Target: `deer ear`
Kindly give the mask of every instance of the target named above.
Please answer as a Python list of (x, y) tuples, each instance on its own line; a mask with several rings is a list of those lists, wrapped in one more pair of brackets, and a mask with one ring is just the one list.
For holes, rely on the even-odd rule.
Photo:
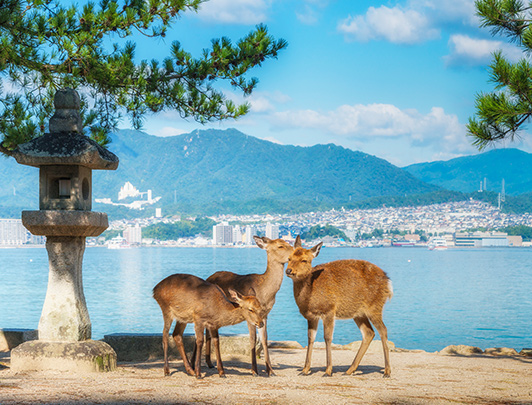
[(323, 242), (320, 242), (320, 243), (313, 247), (311, 250), (312, 253), (314, 258), (317, 257), (320, 251), (323, 244)]
[(301, 247), (301, 239), (299, 234), (296, 238), (294, 245), (295, 248)]
[(258, 247), (262, 249), (266, 249), (267, 245), (270, 240), (271, 239), (269, 239), (265, 237), (253, 236), (254, 240)]
[(251, 296), (257, 297), (256, 296), (256, 292), (254, 288), (253, 287), (249, 287), (248, 291), (248, 295)]
[(231, 301), (235, 303), (240, 305), (240, 303), (242, 300), (242, 295), (236, 291), (231, 289), (228, 290), (231, 298)]

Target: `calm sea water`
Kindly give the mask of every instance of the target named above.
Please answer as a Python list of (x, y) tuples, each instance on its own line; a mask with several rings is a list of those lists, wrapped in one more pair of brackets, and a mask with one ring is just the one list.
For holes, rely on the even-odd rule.
[[(524, 347), (532, 347), (532, 249), (517, 248), (451, 249), (444, 251), (431, 251), (419, 248), (323, 248), (315, 263), (351, 258), (369, 260), (384, 269), (393, 281), (394, 298), (385, 305), (384, 320), (388, 328), (389, 338), (397, 347), (435, 351), (451, 344), (462, 344), (478, 346), (484, 349), (490, 347), (512, 347), (518, 350)], [(160, 309), (152, 297), (152, 289), (160, 280), (174, 273), (190, 273), (205, 278), (217, 270), (230, 270), (241, 274), (263, 272), (266, 267), (266, 253), (258, 248), (241, 249), (221, 248), (144, 248), (125, 250), (110, 250), (103, 248), (87, 248), (84, 256), (83, 279), (84, 289), (92, 324), (94, 339), (100, 339), (106, 334), (122, 332), (135, 333), (161, 333), (163, 324)], [(0, 328), (37, 328), (46, 291), (48, 274), (48, 260), (45, 248), (29, 249), (0, 249), (2, 284), (0, 291)], [(293, 297), (292, 282), (286, 275), (268, 320), (269, 340), (296, 340), (305, 346), (307, 337), (307, 321), (300, 315)], [(337, 320), (334, 334), (334, 343), (345, 344), (361, 339), (361, 334), (352, 320)], [(221, 333), (248, 333), (245, 323), (221, 329)], [(323, 341), (321, 322), (317, 340)], [(186, 331), (192, 333), (190, 325)]]

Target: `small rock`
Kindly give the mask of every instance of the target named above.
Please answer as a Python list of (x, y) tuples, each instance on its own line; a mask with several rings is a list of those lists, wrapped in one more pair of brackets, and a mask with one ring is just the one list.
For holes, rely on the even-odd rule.
[(483, 352), (480, 348), (472, 346), (462, 345), (451, 345), (444, 348), (444, 349), (439, 352), (439, 354), (444, 355), (459, 355), (468, 356), (478, 354), (482, 354)]
[(502, 347), (503, 348), (489, 348), (484, 351), (485, 354), (495, 356), (514, 356), (518, 355), (518, 353), (515, 349)]
[(524, 348), (518, 353), (521, 355), (529, 357), (532, 357), (532, 348)]

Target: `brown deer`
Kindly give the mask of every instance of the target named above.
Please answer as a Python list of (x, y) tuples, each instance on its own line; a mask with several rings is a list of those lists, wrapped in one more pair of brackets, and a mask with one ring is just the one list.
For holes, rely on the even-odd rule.
[(371, 324), (378, 330), (383, 345), (385, 365), (384, 377), (389, 377), (391, 373), (387, 340), (387, 330), (382, 319), (383, 308), (387, 300), (392, 298), (393, 292), (391, 281), (383, 270), (369, 262), (361, 260), (339, 260), (311, 267), (312, 260), (320, 253), (322, 242), (310, 249), (301, 248), (301, 240), (298, 235), (287, 266), (286, 273), (293, 281), (294, 296), (301, 314), (308, 320), (308, 343), (306, 359), (302, 374), (308, 375), (310, 371), (312, 351), (319, 320), (323, 321), (327, 365), (325, 373), (331, 377), (332, 371), (331, 346), (335, 319), (354, 319), (362, 334), (362, 343), (352, 364), (346, 372), (350, 376), (357, 368), (375, 334)]
[[(185, 274), (173, 274), (160, 282), (153, 288), (153, 296), (161, 308), (164, 322), (163, 332), (164, 376), (169, 375), (168, 350), (169, 329), (175, 319), (176, 324), (173, 334), (176, 345), (188, 374), (201, 378), (201, 351), (204, 341), (203, 332), (206, 328), (214, 339), (217, 361), (217, 367), (220, 378), (225, 376), (220, 354), (218, 331), (220, 327), (237, 324), (245, 320), (250, 323), (259, 327), (263, 326), (262, 310), (259, 301), (252, 294), (244, 296), (235, 291), (229, 290), (230, 301), (219, 287), (193, 275)], [(194, 323), (196, 343), (194, 351), (198, 353), (193, 370), (186, 354), (183, 343), (183, 333), (188, 323)]]
[[(267, 267), (265, 273), (261, 274), (249, 274), (241, 275), (226, 271), (217, 272), (207, 278), (207, 281), (220, 286), (227, 295), (231, 289), (238, 291), (243, 294), (247, 294), (252, 290), (256, 292), (256, 296), (261, 304), (264, 321), (264, 326), (258, 330), (264, 351), (266, 370), (269, 376), (274, 374), (271, 364), (268, 349), (267, 326), (267, 316), (271, 310), (275, 302), (275, 298), (276, 294), (280, 288), (283, 280), (284, 266), (287, 262), (293, 248), (289, 243), (281, 239), (277, 239), (273, 240), (265, 237), (254, 236), (255, 243), (262, 249), (266, 250), (267, 254)], [(256, 376), (258, 373), (256, 357), (256, 327), (252, 322), (248, 321), (251, 348), (252, 374)], [(207, 332), (206, 347), (206, 361), (209, 367), (213, 367), (210, 357), (210, 338)]]

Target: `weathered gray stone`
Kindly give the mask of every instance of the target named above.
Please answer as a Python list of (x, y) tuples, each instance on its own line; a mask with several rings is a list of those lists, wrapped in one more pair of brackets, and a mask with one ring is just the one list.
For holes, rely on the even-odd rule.
[(68, 133), (75, 132), (83, 132), (83, 127), (81, 117), (79, 110), (81, 105), (78, 93), (71, 88), (57, 90), (54, 99), (55, 114), (51, 118), (49, 122), (49, 129), (51, 133), (59, 133), (64, 132)]
[(29, 329), (0, 329), (0, 352), (6, 352), (11, 350), (17, 346), (27, 341), (34, 340), (38, 339), (38, 331)]
[[(118, 361), (142, 361), (163, 358), (162, 339), (162, 334), (117, 334), (104, 335), (104, 342), (108, 343), (117, 353)], [(249, 335), (226, 335), (220, 334), (220, 348), (222, 359), (228, 359), (234, 355), (251, 356), (249, 339)], [(195, 339), (193, 334), (185, 334), (183, 339), (186, 352), (191, 354), (193, 350)], [(170, 335), (169, 344), (169, 354), (178, 355), (174, 340)], [(212, 352), (214, 357), (214, 345)]]
[(502, 347), (503, 348), (489, 348), (485, 349), (484, 353), (488, 355), (497, 356), (514, 356), (518, 355), (518, 353), (515, 349)]
[(444, 348), (444, 349), (439, 352), (439, 354), (446, 355), (460, 355), (467, 356), (481, 354), (483, 353), (482, 349), (481, 349), (477, 347), (464, 345), (451, 345)]
[(54, 115), (50, 120), (49, 126), (50, 132), (19, 146), (9, 154), (21, 164), (37, 167), (45, 165), (81, 165), (91, 169), (115, 170), (118, 166), (119, 160), (117, 156), (84, 135), (79, 111), (80, 105), (79, 96), (74, 89), (63, 89), (57, 91), (54, 100), (54, 104), (56, 108)]
[(82, 262), (85, 245), (85, 237), (72, 237), (48, 236), (46, 243), (49, 259), (49, 275), (47, 292), (39, 324), (39, 339), (44, 340), (69, 342), (86, 340), (91, 338), (91, 325), (82, 286)]
[(11, 369), (14, 371), (34, 371), (51, 370), (75, 372), (99, 372), (112, 371), (116, 370), (116, 354), (110, 346), (104, 342), (90, 340), (79, 342), (50, 342), (39, 340), (24, 343), (13, 349), (11, 353)]
[(40, 211), (22, 211), (22, 223), (33, 235), (60, 236), (99, 236), (108, 226), (108, 219), (107, 214), (98, 212), (86, 211), (68, 211), (46, 210)]
[(22, 145), (21, 145), (10, 154), (21, 164), (37, 167), (45, 165), (71, 165), (76, 164), (85, 166), (91, 169), (110, 170), (115, 170), (118, 166), (119, 162), (118, 157), (112, 153), (84, 135), (76, 133), (62, 133), (58, 134), (46, 134)]
[(39, 324), (39, 341), (24, 343), (11, 352), (12, 362), (15, 369), (75, 369), (92, 371), (95, 367), (104, 370), (116, 367), (116, 355), (110, 346), (102, 342), (91, 342), (91, 325), (83, 291), (82, 274), (82, 263), (86, 237), (99, 235), (108, 227), (107, 214), (90, 212), (92, 193), (92, 169), (115, 170), (118, 165), (118, 157), (84, 135), (79, 109), (80, 100), (76, 90), (64, 89), (56, 92), (54, 103), (56, 110), (48, 125), (51, 132), (19, 146), (10, 153), (19, 163), (40, 168), (39, 186), (39, 201), (40, 211), (23, 211), (22, 216), (23, 223), (33, 234), (47, 236), (46, 246), (49, 259), (49, 276), (48, 287)]

